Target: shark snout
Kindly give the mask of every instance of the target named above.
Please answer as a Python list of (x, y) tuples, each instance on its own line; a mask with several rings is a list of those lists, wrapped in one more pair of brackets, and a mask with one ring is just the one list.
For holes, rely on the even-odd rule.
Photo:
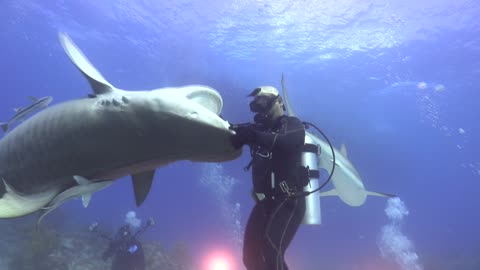
[(229, 134), (233, 134), (229, 128), (230, 124), (219, 116), (223, 106), (223, 101), (219, 93), (215, 90), (207, 86), (199, 85), (191, 85), (189, 86), (174, 88), (163, 88), (154, 90), (150, 92), (156, 108), (160, 112), (164, 112), (174, 114), (180, 118), (187, 121), (217, 129), (222, 130)]

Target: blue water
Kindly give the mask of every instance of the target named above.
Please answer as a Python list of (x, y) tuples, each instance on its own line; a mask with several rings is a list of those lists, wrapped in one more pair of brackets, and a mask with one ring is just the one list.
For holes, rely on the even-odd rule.
[[(480, 269), (480, 235), (477, 230), (480, 226), (478, 191), (480, 187), (480, 107), (480, 3), (474, 0), (442, 1), (356, 1), (352, 0), (328, 1), (249, 1), (136, 1), (46, 1), (4, 0), (0, 5), (0, 102), (0, 119), (7, 120), (14, 114), (12, 109), (29, 104), (28, 96), (54, 96), (52, 105), (71, 99), (82, 98), (91, 92), (89, 85), (63, 52), (57, 37), (59, 31), (67, 32), (103, 75), (114, 85), (123, 89), (146, 89), (193, 84), (209, 85), (220, 92), (224, 100), (223, 117), (233, 123), (251, 121), (246, 95), (258, 85), (273, 85), (280, 88), (280, 75), (284, 72), (291, 101), (300, 118), (313, 122), (323, 129), (335, 145), (346, 143), (350, 159), (360, 173), (367, 189), (397, 194), (409, 213), (395, 220), (385, 214), (386, 209), (399, 210), (400, 204), (387, 205), (385, 198), (369, 197), (363, 206), (353, 209), (334, 197), (322, 198), (323, 225), (303, 226), (288, 251), (287, 258), (292, 269), (316, 270), (323, 269), (356, 270), (397, 269)], [(95, 194), (89, 207), (84, 210), (79, 199), (69, 202), (47, 217), (46, 221), (61, 230), (84, 230), (95, 219), (106, 228), (122, 225), (126, 211), (134, 210), (140, 218), (154, 217), (158, 224), (144, 235), (144, 239), (157, 240), (168, 248), (181, 241), (188, 243), (199, 266), (211, 250), (227, 250), (238, 260), (232, 270), (241, 269), (241, 238), (246, 220), (253, 203), (250, 197), (251, 179), (242, 169), (249, 159), (247, 152), (237, 160), (221, 164), (201, 164), (178, 162), (158, 170), (150, 195), (140, 209), (136, 209), (129, 179), (121, 179), (109, 188)], [(32, 222), (19, 219), (2, 222)], [(393, 234), (381, 234), (390, 228)]]

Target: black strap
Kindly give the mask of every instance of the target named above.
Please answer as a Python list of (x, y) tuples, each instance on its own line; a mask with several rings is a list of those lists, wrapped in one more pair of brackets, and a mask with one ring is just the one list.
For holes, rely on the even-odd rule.
[(320, 174), (319, 170), (310, 170), (308, 171), (309, 177), (314, 178), (320, 178)]
[(244, 170), (245, 172), (249, 170), (253, 164), (254, 159), (252, 156), (252, 158), (248, 164), (246, 164), (248, 165), (244, 167)]
[(308, 152), (317, 154), (319, 150), (319, 149), (318, 145), (312, 144), (307, 143), (306, 145), (305, 143), (302, 149), (303, 152)]

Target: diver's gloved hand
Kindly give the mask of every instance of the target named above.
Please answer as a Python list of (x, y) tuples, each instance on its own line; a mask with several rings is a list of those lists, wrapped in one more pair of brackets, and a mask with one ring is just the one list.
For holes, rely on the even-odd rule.
[(149, 226), (147, 227), (155, 225), (155, 220), (154, 219), (150, 217), (147, 222), (147, 226)]
[(98, 228), (98, 224), (99, 226), (98, 222), (93, 222), (89, 227), (89, 231), (94, 232), (96, 232)]
[(245, 144), (249, 144), (254, 142), (255, 141), (256, 133), (256, 129), (255, 124), (247, 123), (245, 124), (232, 125), (231, 124), (230, 129), (234, 130), (236, 134), (231, 136), (230, 139), (232, 144), (235, 148), (239, 148)]

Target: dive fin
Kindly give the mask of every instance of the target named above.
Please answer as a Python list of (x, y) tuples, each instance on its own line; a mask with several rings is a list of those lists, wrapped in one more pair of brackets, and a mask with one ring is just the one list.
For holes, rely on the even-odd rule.
[(148, 171), (139, 173), (132, 175), (132, 181), (135, 197), (135, 199), (137, 207), (138, 207), (143, 203), (147, 196), (151, 188), (151, 186), (153, 181), (155, 170), (151, 170), (153, 171)]
[(2, 127), (3, 132), (7, 132), (9, 128), (9, 123), (0, 123), (1, 129)]
[(331, 189), (331, 190), (323, 192), (321, 192), (318, 194), (322, 197), (329, 196), (339, 196), (338, 191), (335, 189)]
[(101, 74), (91, 63), (88, 59), (82, 52), (75, 44), (66, 33), (60, 32), (59, 37), (61, 43), (65, 51), (71, 60), (87, 79), (96, 94), (103, 94), (111, 92), (115, 89)]

